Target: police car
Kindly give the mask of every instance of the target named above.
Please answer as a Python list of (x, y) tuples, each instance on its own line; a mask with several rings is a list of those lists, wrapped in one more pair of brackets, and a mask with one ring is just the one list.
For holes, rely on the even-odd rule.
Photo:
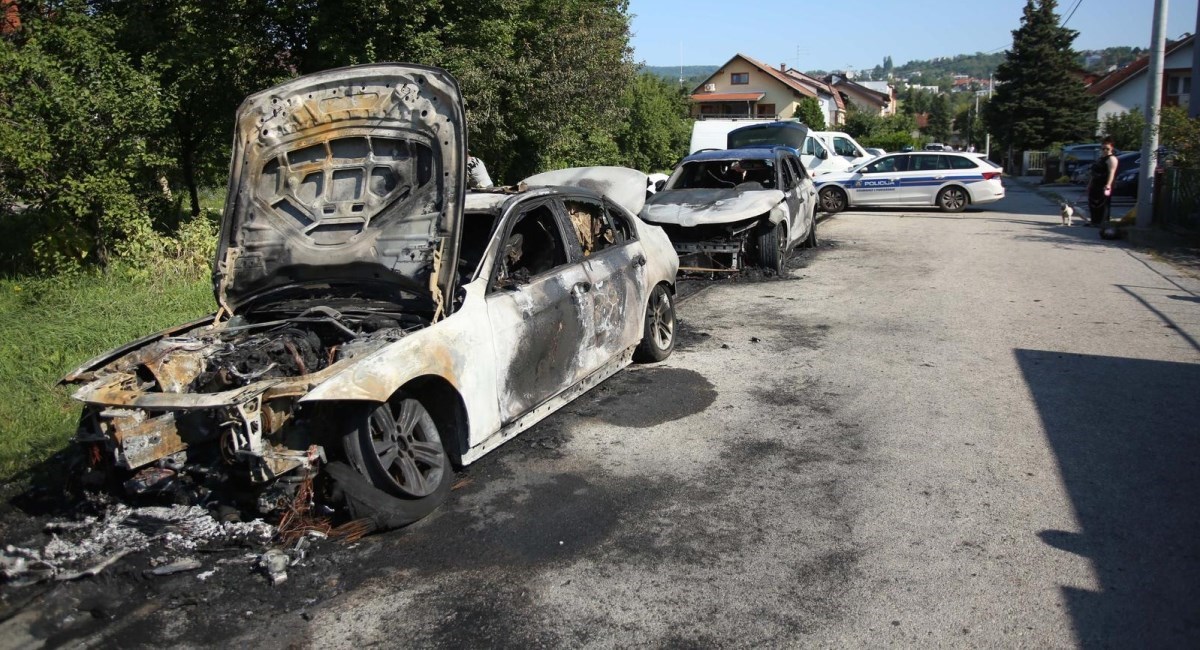
[(842, 172), (831, 173), (813, 178), (818, 190), (821, 209), (832, 214), (853, 206), (936, 206), (947, 212), (959, 212), (970, 204), (982, 204), (997, 201), (1006, 196), (1001, 180), (1002, 172), (998, 167), (973, 155), (942, 152), (912, 152), (886, 155)]

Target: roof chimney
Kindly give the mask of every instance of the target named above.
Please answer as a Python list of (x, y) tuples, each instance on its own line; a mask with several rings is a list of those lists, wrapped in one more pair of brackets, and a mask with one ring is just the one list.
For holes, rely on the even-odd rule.
[(780, 71), (786, 73), (788, 68), (786, 63), (781, 63), (780, 67)]

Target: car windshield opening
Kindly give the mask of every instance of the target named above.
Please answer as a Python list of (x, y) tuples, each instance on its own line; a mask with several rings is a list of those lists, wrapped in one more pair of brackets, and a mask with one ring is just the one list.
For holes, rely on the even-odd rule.
[(772, 189), (776, 186), (775, 179), (774, 159), (751, 158), (747, 159), (697, 161), (686, 163), (671, 189), (725, 189), (739, 187), (743, 189)]

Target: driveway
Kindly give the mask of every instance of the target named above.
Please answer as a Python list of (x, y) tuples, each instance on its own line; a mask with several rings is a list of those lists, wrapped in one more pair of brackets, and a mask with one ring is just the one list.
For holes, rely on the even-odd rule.
[(664, 363), (624, 371), (471, 468), (440, 512), (410, 528), (329, 551), (292, 570), (293, 579), (274, 589), (247, 575), (245, 589), (215, 592), (188, 575), (112, 590), (156, 604), (89, 632), (89, 641), (116, 644), (472, 647), (783, 646), (1196, 646), (1200, 641), (1200, 280), (1114, 242), (1100, 241), (1096, 229), (1059, 227), (1056, 205), (1018, 186), (1002, 202), (958, 216), (920, 210), (847, 212), (820, 223), (821, 248), (795, 258), (788, 278), (776, 281), (716, 283), (690, 296), (679, 308), (683, 331), (677, 352)]

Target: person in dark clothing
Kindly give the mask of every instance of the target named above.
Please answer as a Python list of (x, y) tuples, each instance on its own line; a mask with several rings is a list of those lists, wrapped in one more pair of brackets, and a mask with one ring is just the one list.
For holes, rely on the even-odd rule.
[(1089, 183), (1087, 191), (1090, 220), (1089, 226), (1098, 226), (1108, 220), (1111, 201), (1112, 187), (1118, 165), (1117, 158), (1113, 155), (1114, 147), (1114, 140), (1110, 137), (1106, 137), (1102, 140), (1101, 155), (1092, 165)]

